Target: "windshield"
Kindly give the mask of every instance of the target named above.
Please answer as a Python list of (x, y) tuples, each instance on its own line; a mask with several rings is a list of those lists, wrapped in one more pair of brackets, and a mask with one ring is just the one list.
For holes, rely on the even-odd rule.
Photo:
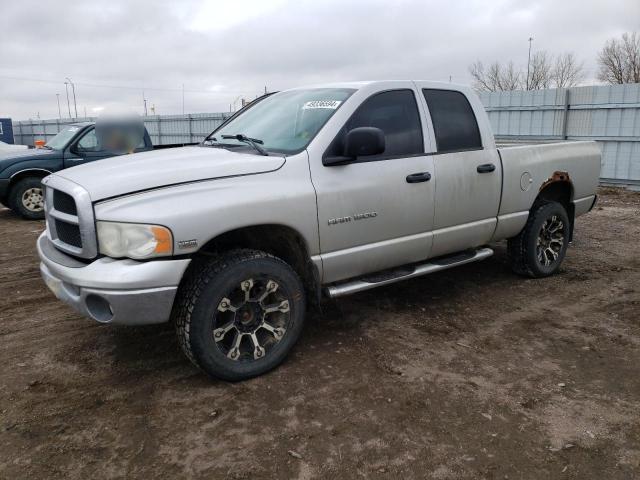
[(55, 150), (62, 150), (81, 128), (80, 126), (72, 125), (57, 133), (58, 134), (46, 143), (45, 146), (49, 147)]
[(224, 135), (234, 135), (241, 134), (251, 139), (261, 141), (260, 146), (266, 150), (281, 153), (294, 153), (304, 149), (333, 114), (355, 90), (340, 88), (320, 88), (312, 89), (285, 91), (271, 96), (261, 101), (210, 135), (207, 139), (228, 146), (247, 146), (246, 142), (235, 139), (223, 138)]

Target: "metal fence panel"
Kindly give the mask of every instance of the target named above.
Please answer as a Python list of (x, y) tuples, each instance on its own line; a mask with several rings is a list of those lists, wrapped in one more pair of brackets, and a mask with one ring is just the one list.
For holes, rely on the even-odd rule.
[[(480, 93), (480, 97), (485, 107), (498, 142), (527, 142), (577, 140), (595, 140), (601, 143), (603, 155), (602, 159), (601, 182), (628, 185), (640, 188), (640, 83), (625, 85), (578, 87), (566, 89)], [(155, 146), (197, 143), (224, 121), (231, 114), (226, 112), (197, 114), (150, 116), (142, 118)], [(36, 139), (49, 140), (66, 125), (78, 121), (95, 121), (95, 117), (86, 119), (34, 120), (13, 122), (15, 142), (32, 146)]]
[[(197, 143), (201, 141), (227, 118), (232, 114), (225, 112), (223, 113), (189, 114), (181, 115), (149, 116), (142, 118), (154, 145), (176, 145)], [(15, 143), (27, 145), (34, 145), (35, 140), (43, 140), (48, 141), (66, 126), (75, 123), (87, 121), (96, 121), (95, 117), (88, 118), (47, 120), (30, 120), (13, 122)]]
[(578, 87), (566, 89), (552, 89), (529, 92), (518, 91), (510, 92), (481, 92), (480, 97), (486, 109), (498, 142), (521, 141), (596, 140), (601, 144), (602, 156), (601, 182), (607, 184), (620, 184), (640, 189), (640, 84), (624, 84), (626, 85)]

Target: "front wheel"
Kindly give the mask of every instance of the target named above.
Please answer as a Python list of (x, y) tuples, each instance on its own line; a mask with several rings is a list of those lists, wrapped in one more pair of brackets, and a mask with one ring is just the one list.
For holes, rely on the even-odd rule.
[(43, 189), (40, 178), (34, 177), (27, 177), (17, 182), (11, 189), (8, 199), (9, 207), (15, 212), (19, 214), (24, 218), (32, 220), (44, 219), (44, 196)]
[(257, 376), (274, 368), (282, 362), (297, 340), (302, 330), (305, 314), (305, 298), (302, 283), (293, 269), (280, 259), (260, 251), (243, 249), (228, 252), (192, 272), (180, 290), (174, 311), (174, 319), (180, 344), (187, 357), (197, 366), (211, 376), (230, 381), (237, 381)]
[(569, 241), (571, 225), (565, 208), (558, 202), (548, 201), (535, 205), (524, 228), (519, 235), (508, 240), (508, 248), (512, 269), (518, 274), (536, 278), (549, 276), (558, 270), (565, 256)]

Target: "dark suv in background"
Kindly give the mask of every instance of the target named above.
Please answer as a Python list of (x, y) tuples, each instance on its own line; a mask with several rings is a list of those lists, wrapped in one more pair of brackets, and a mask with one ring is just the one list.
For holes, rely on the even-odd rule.
[[(41, 184), (41, 179), (53, 172), (85, 163), (119, 155), (121, 154), (101, 147), (96, 135), (94, 122), (83, 122), (69, 125), (48, 142), (41, 148), (32, 149), (16, 152), (0, 153), (0, 202), (26, 219), (40, 219), (44, 218), (43, 190)], [(135, 152), (152, 150), (153, 146), (147, 130), (145, 130), (143, 140)]]

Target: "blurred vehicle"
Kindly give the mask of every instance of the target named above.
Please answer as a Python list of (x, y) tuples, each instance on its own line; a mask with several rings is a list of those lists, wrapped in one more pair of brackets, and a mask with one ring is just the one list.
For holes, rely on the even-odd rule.
[[(41, 179), (57, 171), (82, 164), (120, 155), (122, 152), (103, 147), (97, 136), (94, 122), (83, 122), (69, 125), (40, 148), (28, 149), (24, 146), (8, 145), (10, 149), (0, 149), (0, 202), (27, 219), (44, 219), (44, 199)], [(142, 140), (134, 152), (152, 151), (153, 146), (146, 128)]]

